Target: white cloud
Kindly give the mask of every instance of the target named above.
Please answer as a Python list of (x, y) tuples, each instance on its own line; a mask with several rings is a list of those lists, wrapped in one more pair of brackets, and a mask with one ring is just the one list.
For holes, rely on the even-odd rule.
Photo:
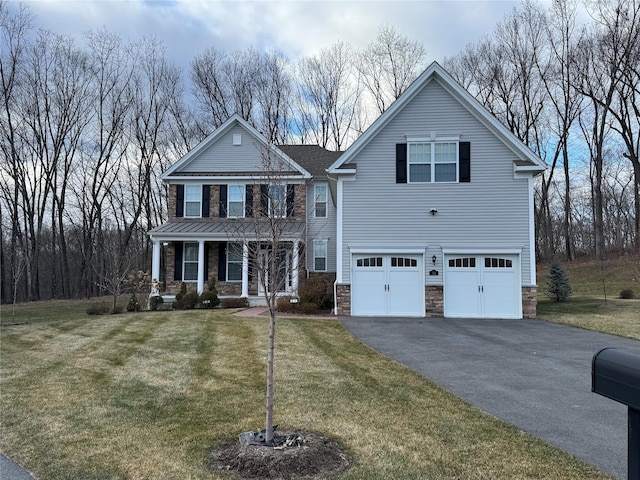
[(185, 68), (195, 55), (212, 46), (225, 51), (254, 47), (258, 50), (279, 50), (293, 60), (305, 55), (314, 54), (340, 40), (348, 43), (357, 48), (363, 48), (374, 38), (381, 25), (389, 24), (399, 32), (423, 43), (427, 50), (428, 60), (441, 60), (458, 52), (469, 42), (476, 41), (493, 30), (496, 23), (519, 2), (509, 1), (430, 1), (294, 0), (264, 1), (196, 0), (32, 0), (26, 2), (37, 16), (36, 24), (56, 32), (81, 37), (84, 32), (104, 27), (117, 32), (129, 40), (136, 40), (147, 34), (153, 34), (162, 40), (166, 46), (169, 58)]

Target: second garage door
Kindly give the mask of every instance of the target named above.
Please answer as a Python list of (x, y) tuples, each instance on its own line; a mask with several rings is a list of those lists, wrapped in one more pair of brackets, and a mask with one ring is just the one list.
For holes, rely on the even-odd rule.
[(466, 255), (446, 255), (445, 262), (444, 310), (446, 317), (522, 318), (520, 272), (518, 255)]
[(359, 254), (352, 257), (351, 310), (352, 315), (375, 316), (410, 316), (425, 317), (425, 293), (422, 255), (383, 255)]

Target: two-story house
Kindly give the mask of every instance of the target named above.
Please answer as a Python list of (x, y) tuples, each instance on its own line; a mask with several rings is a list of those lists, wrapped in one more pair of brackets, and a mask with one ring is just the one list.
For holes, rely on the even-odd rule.
[[(341, 154), (311, 145), (293, 145), (275, 146), (239, 116), (234, 115), (164, 173), (161, 178), (168, 186), (168, 221), (148, 233), (153, 243), (152, 277), (162, 281), (164, 294), (176, 294), (183, 282), (199, 292), (203, 292), (210, 277), (216, 278), (216, 287), (220, 295), (260, 299), (266, 286), (276, 285), (278, 293), (296, 294), (300, 275), (327, 274), (335, 276), (335, 245), (336, 209), (330, 193), (326, 170)], [(271, 220), (278, 224), (279, 260), (283, 268), (277, 270), (286, 278), (259, 280), (251, 268), (260, 252), (251, 247), (270, 237), (267, 231), (272, 225)]]
[[(287, 249), (281, 260), (294, 267), (282, 290), (295, 295), (300, 274), (335, 273), (335, 310), (338, 315), (481, 317), (518, 318), (535, 316), (537, 295), (534, 236), (534, 177), (545, 169), (545, 163), (493, 116), (437, 63), (433, 63), (344, 153), (328, 151), (316, 146), (272, 146), (244, 120), (234, 116), (162, 175), (169, 188), (169, 222), (149, 232), (154, 246), (152, 275), (160, 279), (161, 258), (166, 257), (166, 291), (175, 292), (181, 282), (191, 282), (201, 292), (208, 277), (216, 276), (221, 295), (258, 296), (265, 287), (252, 276), (247, 246), (253, 239), (237, 235), (237, 220), (274, 215), (290, 218), (283, 239)], [(264, 168), (265, 151), (282, 162), (276, 173)]]

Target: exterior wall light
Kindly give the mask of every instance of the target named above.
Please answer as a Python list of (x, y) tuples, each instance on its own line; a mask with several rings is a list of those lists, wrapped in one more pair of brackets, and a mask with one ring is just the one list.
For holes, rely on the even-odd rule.
[(435, 265), (437, 260), (437, 259), (436, 255), (433, 255), (431, 259), (432, 260), (432, 264)]
[(430, 212), (432, 215), (432, 216), (436, 214), (438, 212), (437, 209), (431, 209)]

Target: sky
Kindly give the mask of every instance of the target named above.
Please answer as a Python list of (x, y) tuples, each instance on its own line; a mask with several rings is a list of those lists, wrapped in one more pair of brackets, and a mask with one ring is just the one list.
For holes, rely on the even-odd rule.
[(75, 37), (81, 45), (83, 32), (103, 28), (120, 33), (124, 39), (135, 41), (150, 33), (162, 40), (167, 50), (167, 56), (175, 64), (187, 69), (192, 58), (210, 47), (229, 52), (252, 47), (259, 51), (278, 51), (294, 62), (303, 56), (313, 55), (339, 41), (345, 42), (357, 49), (363, 48), (373, 40), (381, 26), (389, 25), (410, 39), (420, 41), (427, 50), (426, 62), (439, 61), (458, 53), (470, 42), (475, 42), (492, 31), (497, 22), (521, 2), (506, 0), (400, 0), (396, 1), (336, 0), (28, 0), (21, 3), (28, 5), (36, 17), (36, 26)]

